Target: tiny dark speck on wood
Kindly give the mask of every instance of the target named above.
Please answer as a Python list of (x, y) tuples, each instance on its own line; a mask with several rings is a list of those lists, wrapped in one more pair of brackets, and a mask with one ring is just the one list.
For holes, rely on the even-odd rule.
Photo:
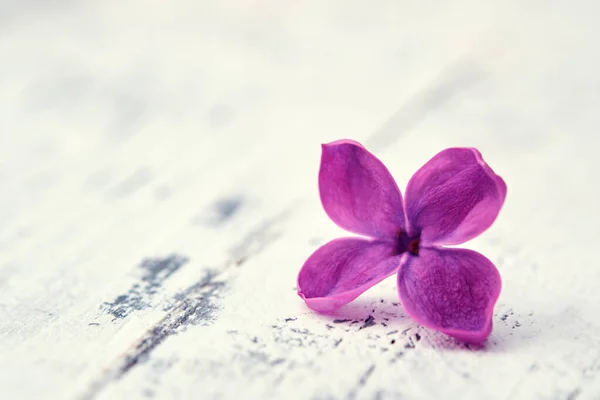
[(343, 323), (351, 321), (350, 319), (335, 319), (334, 318), (333, 323), (337, 324), (339, 323)]
[(365, 319), (364, 324), (358, 330), (370, 327), (376, 324), (375, 322), (375, 318), (371, 315), (369, 315), (367, 319)]
[(139, 267), (142, 271), (142, 275), (139, 281), (132, 284), (130, 288), (126, 293), (119, 295), (111, 302), (106, 302), (101, 306), (107, 313), (112, 315), (115, 319), (123, 319), (133, 312), (137, 311), (150, 307), (152, 296), (157, 293), (163, 282), (176, 272), (190, 260), (185, 256), (176, 254), (172, 254), (163, 258), (146, 258), (140, 263)]
[(567, 400), (576, 400), (579, 396), (581, 393), (581, 389), (579, 388), (577, 388), (574, 390), (568, 395)]
[(211, 226), (218, 226), (230, 220), (237, 213), (244, 201), (243, 197), (237, 196), (233, 196), (231, 197), (221, 198), (214, 202), (210, 207), (207, 215), (199, 217), (200, 222), (203, 222)]

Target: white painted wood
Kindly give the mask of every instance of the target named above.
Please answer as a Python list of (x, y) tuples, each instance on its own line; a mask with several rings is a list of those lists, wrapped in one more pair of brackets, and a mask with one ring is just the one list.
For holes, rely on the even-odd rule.
[[(237, 398), (336, 399), (600, 399), (599, 270), (595, 250), (600, 239), (598, 129), (600, 100), (598, 2), (498, 2), (466, 0), (455, 2), (223, 2), (111, 0), (100, 2), (0, 2), (0, 399), (222, 399)], [(309, 311), (295, 294), (295, 277), (303, 261), (320, 243), (343, 234), (322, 213), (315, 184), (321, 143), (346, 136), (364, 142), (384, 160), (402, 187), (421, 164), (445, 146), (474, 145), (508, 184), (509, 196), (496, 225), (468, 245), (494, 260), (505, 282), (490, 338), (483, 348), (472, 348), (412, 323), (397, 304), (394, 279), (387, 280), (329, 318)]]

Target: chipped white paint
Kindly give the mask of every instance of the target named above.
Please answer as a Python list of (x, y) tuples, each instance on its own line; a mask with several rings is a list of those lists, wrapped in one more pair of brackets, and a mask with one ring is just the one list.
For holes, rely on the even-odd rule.
[[(153, 1), (143, 0), (1, 2), (0, 9), (0, 399), (229, 399), (233, 398), (364, 399), (600, 399), (600, 272), (595, 249), (600, 237), (599, 192), (600, 60), (597, 43), (600, 5), (597, 1), (551, 2), (430, 1), (396, 2)], [(504, 283), (490, 339), (482, 349), (469, 348), (411, 322), (398, 304), (392, 278), (330, 317), (309, 312), (295, 293), (295, 278), (300, 265), (318, 244), (342, 234), (321, 211), (316, 188), (320, 143), (344, 137), (365, 141), (386, 163), (402, 186), (421, 164), (445, 146), (476, 145), (508, 185), (508, 200), (495, 226), (470, 245), (498, 264)]]

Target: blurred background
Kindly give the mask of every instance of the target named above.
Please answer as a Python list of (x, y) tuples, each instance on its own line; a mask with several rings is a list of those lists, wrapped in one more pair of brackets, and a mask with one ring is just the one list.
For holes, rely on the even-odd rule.
[[(98, 314), (99, 304), (118, 296), (120, 280), (129, 278), (142, 257), (176, 251), (194, 259), (196, 271), (246, 257), (231, 250), (258, 225), (292, 214), (280, 228), (282, 239), (259, 264), (245, 271), (233, 292), (255, 295), (265, 313), (302, 308), (292, 289), (301, 263), (317, 244), (341, 234), (321, 211), (316, 185), (321, 143), (343, 138), (357, 139), (382, 158), (403, 188), (413, 172), (439, 150), (451, 146), (475, 146), (508, 185), (507, 203), (492, 231), (471, 244), (496, 262), (506, 282), (501, 307), (521, 307), (524, 316), (535, 310), (549, 310), (523, 337), (533, 340), (568, 316), (566, 324), (577, 323), (594, 333), (600, 299), (596, 289), (600, 274), (594, 252), (599, 236), (598, 195), (600, 100), (599, 1), (556, 1), (321, 1), (227, 0), (223, 1), (161, 0), (0, 0), (0, 329), (0, 352), (17, 361), (11, 380), (25, 379), (19, 371), (31, 371), (48, 387), (68, 389), (46, 372), (55, 369), (64, 380), (81, 370), (82, 364), (60, 358), (78, 334), (72, 328)], [(27, 355), (47, 349), (63, 336), (45, 368), (30, 369), (36, 359)], [(109, 362), (138, 331), (130, 326), (120, 338), (101, 359)], [(548, 336), (548, 344), (535, 349), (536, 357), (570, 334), (567, 330)], [(14, 384), (15, 393), (40, 394), (23, 382)], [(228, 310), (253, 314), (241, 300)], [(144, 330), (158, 313), (134, 326)], [(284, 299), (278, 309), (271, 304), (273, 297)]]

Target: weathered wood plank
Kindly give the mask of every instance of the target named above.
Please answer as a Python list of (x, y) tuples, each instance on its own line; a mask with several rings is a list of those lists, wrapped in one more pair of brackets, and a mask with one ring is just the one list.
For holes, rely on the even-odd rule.
[[(598, 148), (600, 65), (596, 49), (598, 4), (584, 1), (552, 5), (515, 2), (381, 3), (376, 6), (344, 2), (284, 3), (119, 1), (97, 2), (0, 5), (0, 295), (0, 399), (260, 398), (336, 399), (340, 398), (593, 399), (600, 397), (600, 297), (594, 248), (600, 237), (600, 215), (595, 211), (600, 191)], [(476, 145), (508, 184), (510, 195), (499, 219), (490, 232), (467, 244), (493, 259), (502, 273), (504, 288), (496, 310), (494, 332), (483, 348), (469, 347), (411, 322), (398, 302), (392, 278), (330, 317), (308, 311), (295, 293), (296, 272), (318, 244), (342, 234), (321, 212), (316, 186), (320, 142), (351, 136), (375, 149), (403, 186), (421, 164), (445, 146)]]

